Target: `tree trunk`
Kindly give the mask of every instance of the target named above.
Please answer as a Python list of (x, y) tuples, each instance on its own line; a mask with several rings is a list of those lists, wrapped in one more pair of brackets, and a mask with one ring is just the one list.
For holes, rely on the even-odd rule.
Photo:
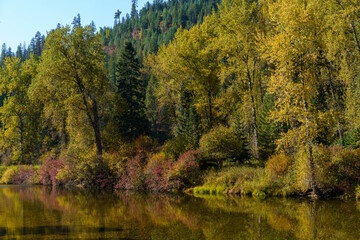
[(22, 161), (24, 161), (23, 156), (23, 140), (24, 142), (23, 138), (24, 134), (23, 117), (21, 113), (19, 116), (19, 123), (20, 139), (20, 159), (21, 163), (25, 163)]
[(98, 113), (97, 101), (93, 98), (92, 100), (93, 116), (94, 114), (93, 124), (93, 128), (95, 136), (95, 142), (97, 151), (97, 155), (101, 157), (102, 155), (102, 143), (100, 127), (100, 119)]
[(308, 162), (310, 170), (310, 177), (309, 181), (310, 187), (312, 191), (312, 197), (314, 198), (318, 198), (318, 191), (316, 182), (315, 177), (315, 171), (313, 155), (313, 148), (310, 136), (310, 132), (309, 121), (307, 114), (308, 113), (308, 109), (306, 100), (303, 100), (303, 103), (305, 115), (305, 119), (306, 139), (306, 143), (308, 154)]
[[(100, 160), (101, 160), (102, 154), (102, 145), (100, 127), (100, 118), (98, 113), (98, 109), (97, 102), (95, 98), (95, 97), (85, 93), (86, 91), (78, 75), (79, 74), (76, 74), (76, 78), (78, 86), (82, 96), (84, 107), (85, 105), (85, 111), (92, 126), (94, 132), (95, 138), (96, 149), (97, 157), (98, 155)], [(91, 99), (91, 109), (89, 109), (89, 105), (87, 101), (87, 97)]]
[[(356, 29), (354, 21), (352, 20), (350, 24), (350, 25), (352, 29), (353, 34), (357, 49), (360, 55), (360, 45), (359, 40)], [(345, 6), (343, 4), (341, 0), (336, 0), (336, 1), (340, 6), (343, 10), (345, 10)]]
[(357, 32), (355, 26), (354, 21), (352, 21), (351, 24), (353, 35), (356, 43), (357, 49), (360, 55), (360, 47), (359, 40), (357, 34)]
[(212, 105), (212, 101), (211, 97), (212, 99), (211, 93), (212, 92), (208, 91), (208, 99), (209, 111), (208, 122), (208, 126), (210, 130), (212, 128), (213, 120)]
[(255, 100), (253, 94), (253, 86), (255, 75), (254, 70), (255, 72), (255, 65), (252, 78), (249, 69), (248, 67), (247, 69), (247, 74), (249, 90), (249, 94), (252, 118), (253, 138), (253, 155), (255, 158), (259, 158), (258, 136), (257, 129), (257, 117), (255, 104)]

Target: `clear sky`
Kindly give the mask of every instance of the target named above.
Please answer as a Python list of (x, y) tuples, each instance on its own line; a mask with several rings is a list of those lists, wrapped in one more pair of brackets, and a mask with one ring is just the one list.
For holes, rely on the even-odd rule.
[[(122, 12), (121, 17), (131, 12), (131, 0), (0, 0), (0, 47), (4, 43), (11, 47), (14, 53), (18, 45), (26, 42), (27, 46), (38, 30), (45, 35), (47, 31), (55, 28), (59, 22), (62, 25), (71, 24), (75, 16), (79, 13), (81, 16), (81, 21), (82, 25), (89, 25), (93, 19), (97, 28), (106, 26), (112, 28), (114, 21), (114, 14), (118, 8)], [(142, 8), (148, 0), (138, 0), (138, 9)]]

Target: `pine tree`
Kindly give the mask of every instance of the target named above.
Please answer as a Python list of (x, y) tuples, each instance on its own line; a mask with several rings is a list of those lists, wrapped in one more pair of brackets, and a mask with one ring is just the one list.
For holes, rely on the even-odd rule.
[(189, 149), (197, 149), (198, 145), (201, 135), (201, 125), (200, 121), (201, 119), (195, 108), (195, 102), (193, 92), (189, 91), (186, 87), (186, 83), (184, 83), (180, 98), (181, 105), (180, 109), (180, 113), (177, 120), (178, 121), (176, 131), (176, 135), (180, 135), (184, 136)]
[(147, 132), (148, 123), (145, 114), (145, 85), (141, 78), (139, 61), (136, 57), (136, 52), (131, 42), (126, 42), (125, 47), (121, 53), (118, 63), (116, 72), (117, 82), (116, 81), (117, 92), (125, 104), (125, 111), (119, 116), (120, 124), (120, 131), (128, 136), (128, 137), (133, 138)]
[(132, 0), (131, 16), (132, 20), (133, 19), (137, 18), (138, 14), (137, 13), (137, 2), (139, 1), (135, 0)]
[(5, 43), (3, 43), (1, 51), (1, 53), (0, 66), (3, 66), (5, 61), (5, 59), (7, 56), (6, 57), (7, 51), (7, 47)]
[(80, 27), (81, 27), (81, 19), (80, 14), (77, 14), (77, 16), (75, 16), (72, 23), (73, 27), (73, 28)]
[(115, 13), (114, 20), (114, 27), (116, 27), (119, 23), (120, 25), (120, 16), (122, 12), (119, 10), (118, 9)]

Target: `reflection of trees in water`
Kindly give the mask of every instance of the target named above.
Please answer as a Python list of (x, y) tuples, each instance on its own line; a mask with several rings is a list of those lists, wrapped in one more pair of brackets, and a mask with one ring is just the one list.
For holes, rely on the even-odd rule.
[(260, 239), (255, 236), (261, 236), (261, 239), (272, 239), (279, 238), (276, 234), (282, 233), (285, 240), (289, 238), (304, 239), (360, 239), (360, 211), (356, 209), (357, 202), (351, 201), (327, 200), (312, 201), (310, 200), (286, 199), (272, 199), (263, 201), (245, 197), (239, 198), (228, 198), (204, 197), (207, 207), (215, 209), (221, 209), (226, 212), (232, 213), (236, 212), (252, 214), (253, 218), (252, 223), (248, 225), (248, 233), (255, 239)]
[(140, 193), (128, 191), (115, 194), (73, 190), (55, 189), (43, 187), (0, 188), (0, 236), (43, 236), (45, 240), (46, 234), (70, 235), (74, 238), (105, 239), (109, 237), (143, 239), (151, 238), (158, 239), (305, 239), (360, 239), (359, 224), (360, 210), (355, 202), (327, 201), (287, 200), (278, 199), (261, 201), (250, 198), (241, 198), (209, 197), (197, 198), (185, 195)]

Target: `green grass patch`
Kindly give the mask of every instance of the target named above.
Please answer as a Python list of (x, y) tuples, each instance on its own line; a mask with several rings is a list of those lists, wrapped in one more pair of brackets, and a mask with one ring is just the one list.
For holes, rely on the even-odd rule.
[(209, 173), (205, 180), (203, 185), (193, 188), (193, 195), (219, 195), (226, 193), (231, 194), (252, 196), (253, 198), (264, 199), (269, 196), (286, 196), (292, 194), (292, 190), (286, 185), (286, 179), (284, 178), (278, 177), (271, 173), (266, 172), (264, 168), (248, 167), (228, 167), (230, 168), (225, 168), (217, 172), (213, 172)]

